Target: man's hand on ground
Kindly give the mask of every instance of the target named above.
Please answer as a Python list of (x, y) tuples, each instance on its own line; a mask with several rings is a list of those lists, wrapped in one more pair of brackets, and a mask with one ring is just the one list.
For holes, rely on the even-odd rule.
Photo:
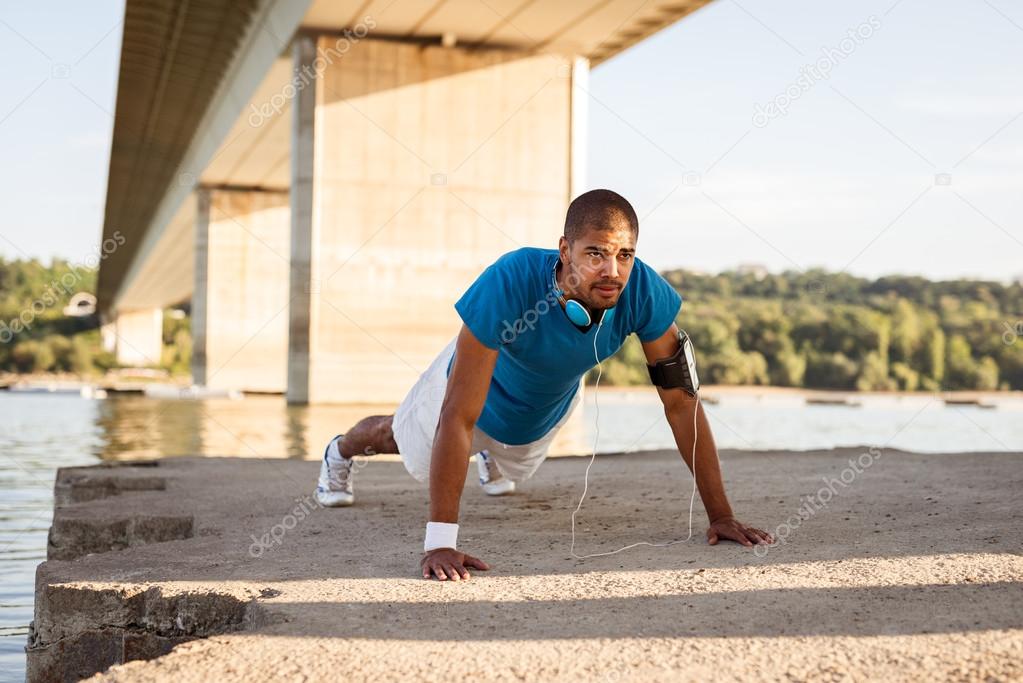
[(744, 525), (733, 517), (726, 517), (712, 521), (707, 531), (707, 537), (710, 545), (716, 545), (720, 539), (729, 539), (740, 543), (745, 546), (750, 546), (754, 544), (773, 543), (774, 539), (769, 533), (756, 528)]
[(438, 580), (449, 580), (457, 581), (470, 578), (470, 574), (466, 568), (471, 567), (486, 571), (490, 568), (488, 564), (477, 558), (450, 548), (437, 548), (426, 553), (421, 562), (423, 577), (429, 579), (434, 574)]

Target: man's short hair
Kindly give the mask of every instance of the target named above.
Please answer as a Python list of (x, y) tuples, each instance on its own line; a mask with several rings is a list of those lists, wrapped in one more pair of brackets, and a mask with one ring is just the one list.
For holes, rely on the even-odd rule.
[(581, 194), (572, 201), (567, 211), (564, 229), (564, 235), (570, 244), (593, 228), (607, 230), (614, 229), (627, 224), (637, 239), (639, 230), (638, 217), (630, 203), (622, 196), (610, 190), (604, 189), (596, 189)]

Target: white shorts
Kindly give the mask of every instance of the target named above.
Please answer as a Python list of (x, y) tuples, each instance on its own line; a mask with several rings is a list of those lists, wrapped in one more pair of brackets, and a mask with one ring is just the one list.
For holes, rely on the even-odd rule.
[[(434, 438), (447, 385), (447, 366), (455, 350), (457, 338), (451, 340), (416, 382), (396, 410), (392, 424), (393, 435), (405, 467), (414, 478), (421, 482), (428, 482)], [(582, 399), (582, 391), (580, 387), (565, 414), (546, 434), (534, 442), (518, 445), (507, 445), (497, 441), (481, 430), (478, 425), (474, 427), (470, 453), (475, 454), (485, 449), (495, 462), (500, 472), (511, 481), (520, 482), (531, 476), (546, 457), (550, 446), (560, 428), (566, 423)]]

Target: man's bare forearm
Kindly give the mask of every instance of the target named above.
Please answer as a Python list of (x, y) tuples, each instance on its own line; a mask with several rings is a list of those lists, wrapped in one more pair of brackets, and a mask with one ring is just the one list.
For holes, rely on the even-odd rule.
[(718, 456), (710, 425), (701, 403), (695, 398), (687, 399), (665, 408), (665, 414), (684, 462), (693, 472), (694, 411), (697, 411), (696, 422), (696, 479), (699, 492), (710, 521), (732, 516), (733, 514), (724, 489)]
[(429, 487), (430, 491), (430, 514), (429, 521), (453, 523), (458, 523), (460, 498), (466, 477), (471, 446), (473, 427), (452, 419), (446, 419), (442, 413), (434, 441), (431, 459)]

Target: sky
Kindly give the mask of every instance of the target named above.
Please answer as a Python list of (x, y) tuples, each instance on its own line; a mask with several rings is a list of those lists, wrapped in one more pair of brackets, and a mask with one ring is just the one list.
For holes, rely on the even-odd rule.
[[(1023, 3), (1016, 0), (886, 0), (879, 2), (718, 0), (593, 70), (589, 84), (587, 186), (612, 188), (632, 201), (642, 221), (637, 255), (658, 269), (679, 267), (712, 272), (757, 263), (775, 272), (820, 267), (866, 277), (898, 273), (941, 279), (965, 277), (1007, 281), (1023, 274)], [(60, 256), (79, 262), (98, 251), (115, 100), (123, 2), (0, 2), (0, 204), (0, 255), (8, 258)]]

